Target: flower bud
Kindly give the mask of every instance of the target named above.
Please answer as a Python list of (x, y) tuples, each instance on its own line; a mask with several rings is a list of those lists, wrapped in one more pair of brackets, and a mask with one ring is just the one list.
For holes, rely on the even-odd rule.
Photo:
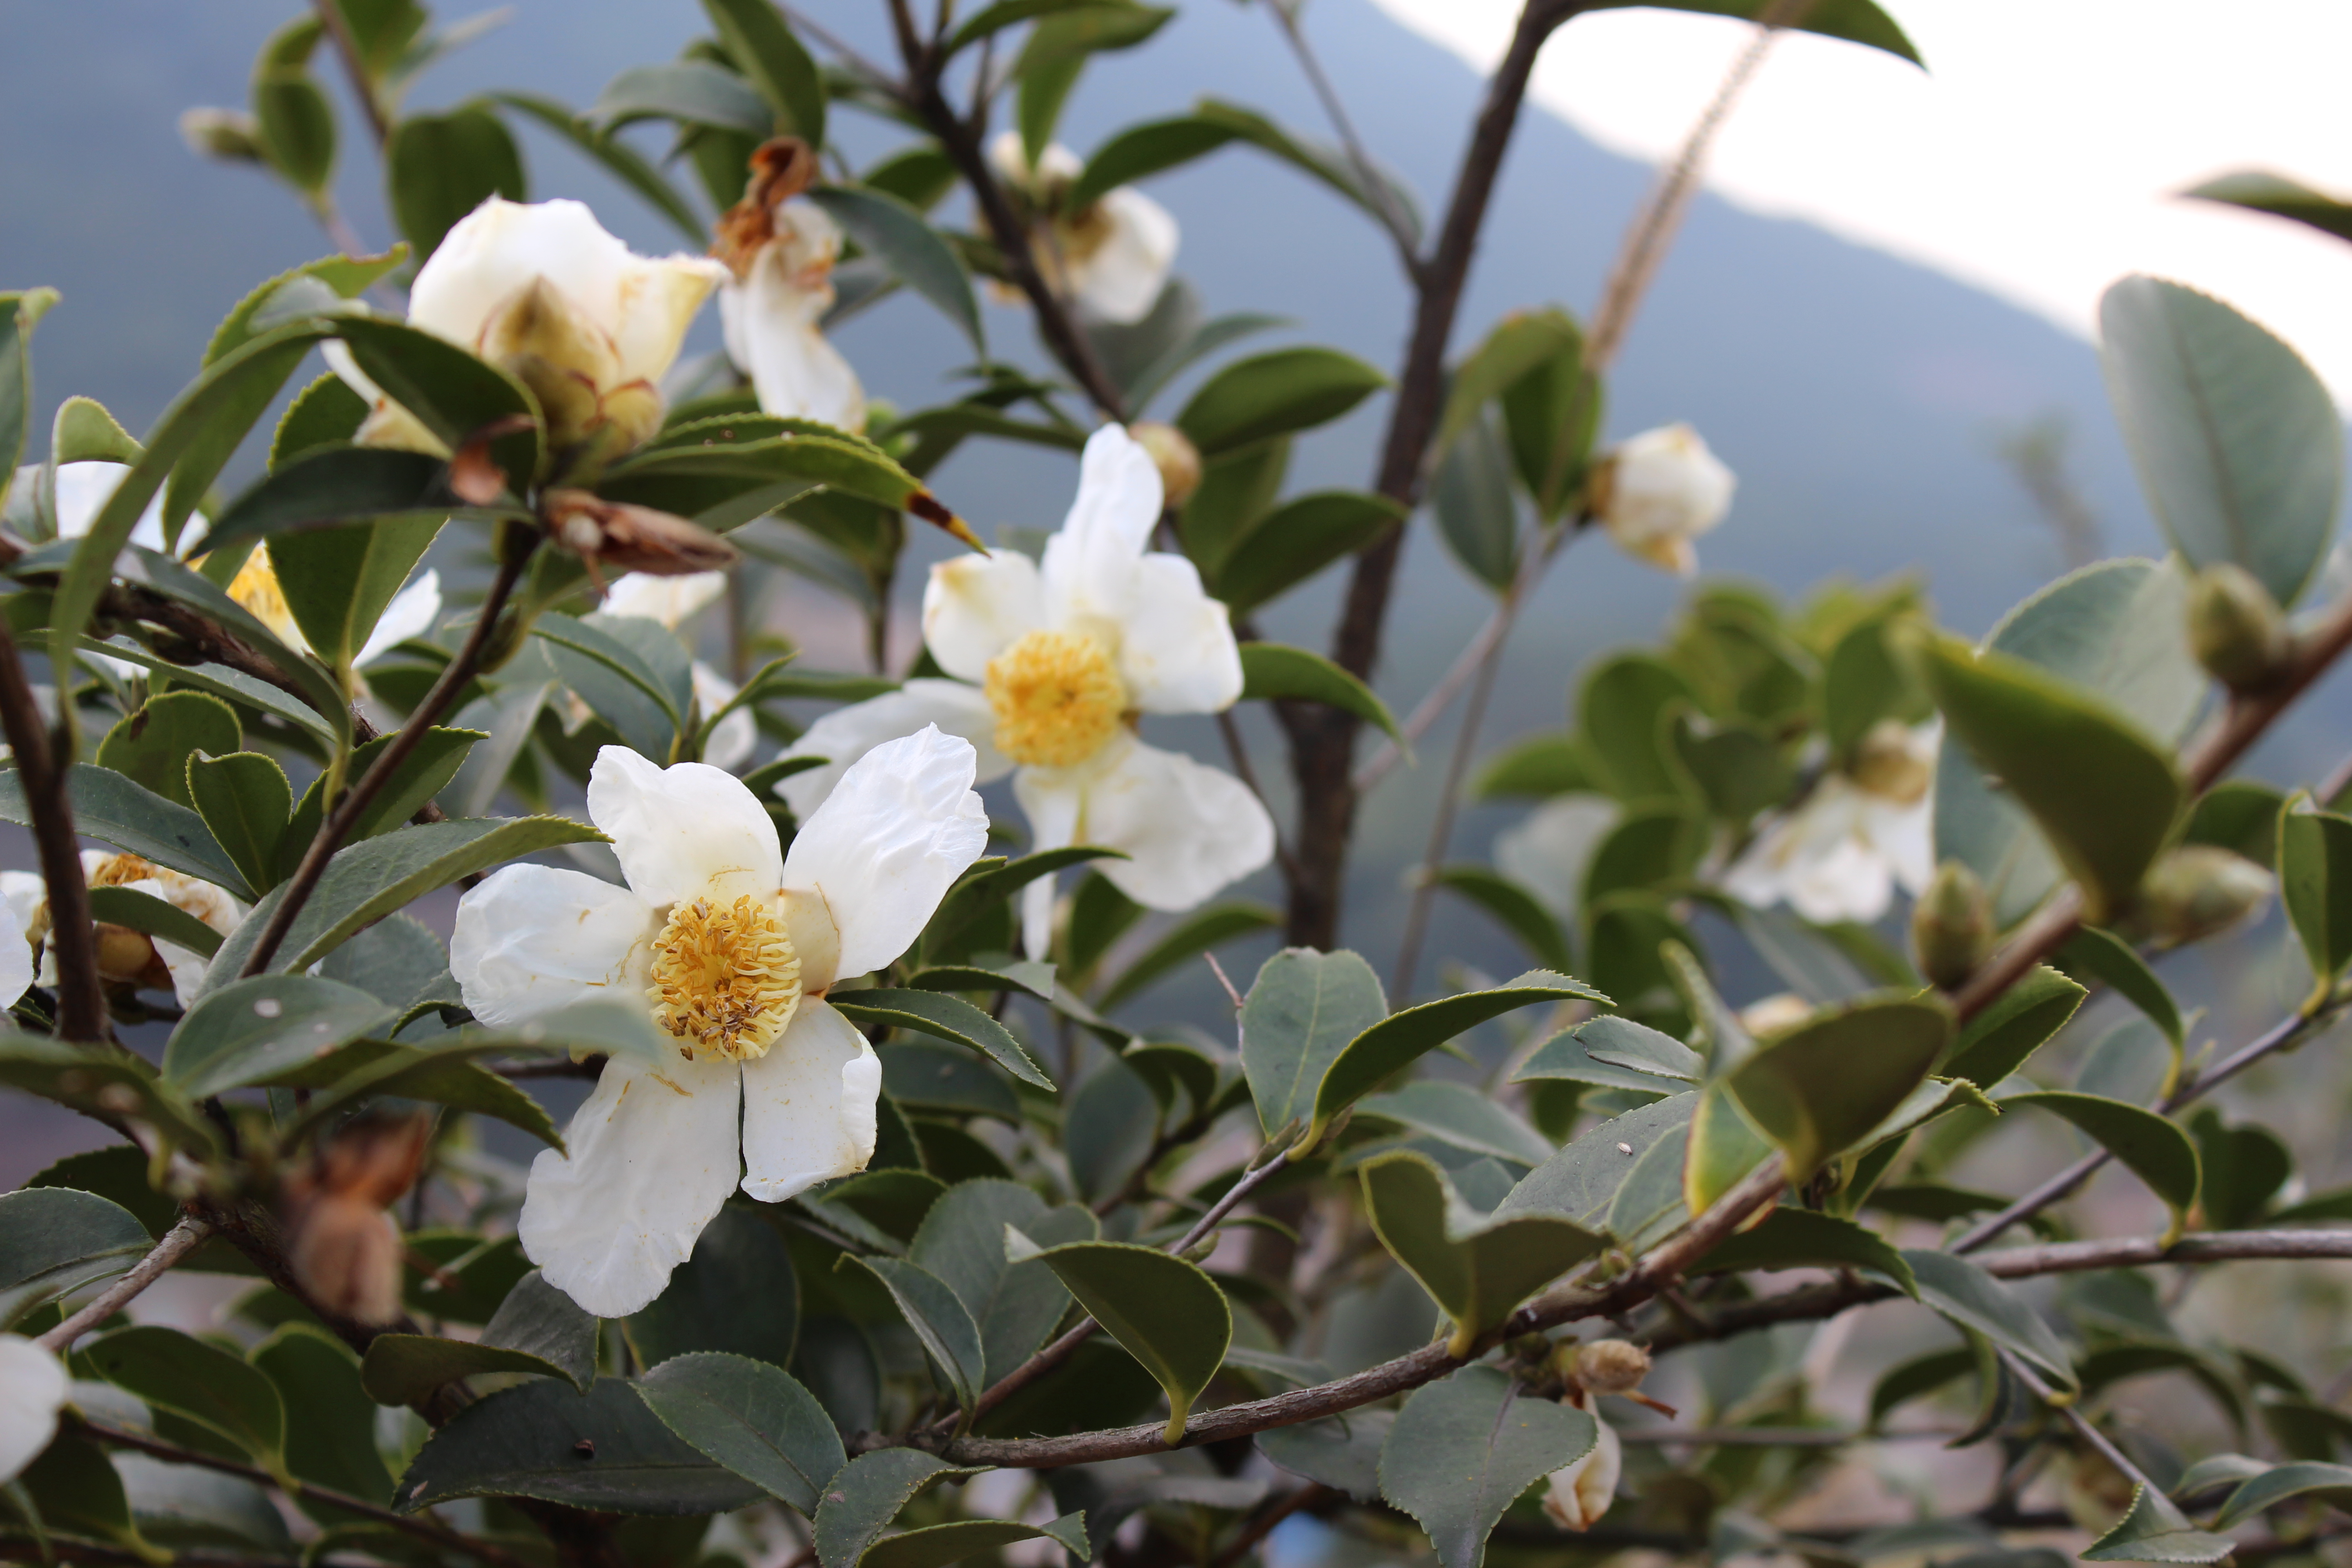
[(184, 142), (198, 155), (226, 163), (262, 163), (264, 158), (257, 121), (250, 113), (231, 109), (199, 106), (185, 110), (179, 120), (179, 129)]
[(372, 1326), (389, 1323), (400, 1317), (403, 1246), (387, 1209), (419, 1177), (434, 1123), (425, 1113), (395, 1118), (376, 1114), (358, 1119), (315, 1152), (309, 1164), (289, 1173), (286, 1182), (289, 1266), (315, 1302), (332, 1314)]
[(1197, 490), (1202, 477), (1202, 460), (1197, 448), (1180, 428), (1154, 421), (1133, 424), (1129, 432), (1150, 457), (1160, 473), (1163, 486), (1163, 505), (1170, 510), (1182, 507)]
[(2234, 691), (2265, 686), (2277, 678), (2291, 653), (2291, 638), (2282, 608), (2252, 574), (2231, 563), (2219, 563), (2197, 572), (2189, 589), (2189, 634), (2193, 653), (2207, 670)]
[(600, 569), (671, 576), (727, 569), (740, 561), (740, 552), (725, 539), (686, 520), (646, 507), (608, 500), (582, 489), (553, 488), (541, 493), (541, 514), (551, 538), (559, 546), (583, 557), (602, 586)]
[(1578, 1347), (1573, 1373), (1584, 1387), (1595, 1394), (1623, 1394), (1638, 1388), (1652, 1368), (1652, 1357), (1646, 1349), (1627, 1340), (1605, 1339)]
[(1622, 1443), (1609, 1424), (1595, 1415), (1595, 1444), (1583, 1457), (1549, 1476), (1541, 1505), (1547, 1516), (1559, 1529), (1582, 1532), (1604, 1516), (1612, 1502), (1622, 1465)]
[(1629, 438), (1596, 464), (1588, 484), (1587, 505), (1620, 547), (1639, 559), (1679, 575), (1691, 576), (1697, 567), (1693, 540), (1718, 525), (1729, 509), (1737, 479), (1688, 425), (1677, 424), (1647, 431)]
[(2275, 889), (2273, 874), (2256, 863), (2214, 845), (2188, 845), (2161, 858), (2143, 882), (2133, 914), (2158, 942), (2170, 948), (2196, 942), (2232, 927), (2257, 911)]
[(1971, 868), (1955, 858), (1939, 864), (1935, 876), (1914, 907), (1911, 924), (1914, 952), (1921, 973), (1935, 985), (1948, 990), (1960, 984), (1990, 951), (1994, 935), (1991, 905), (1981, 881)]

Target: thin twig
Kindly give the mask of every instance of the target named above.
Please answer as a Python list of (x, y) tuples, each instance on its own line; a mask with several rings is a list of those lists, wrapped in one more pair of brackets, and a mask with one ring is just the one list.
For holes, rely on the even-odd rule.
[(1415, 236), (1395, 192), (1372, 158), (1339, 95), (1305, 36), (1294, 5), (1274, 0), (1265, 8), (1272, 15), (1332, 125), (1383, 227), (1393, 241), (1408, 278), (1417, 284), (1424, 279), (1428, 264), (1417, 252)]
[(2003, 1347), (1997, 1350), (2002, 1363), (2012, 1375), (2048, 1407), (2057, 1412), (2080, 1437), (2120, 1474), (2150, 1495), (2162, 1498), (2166, 1489), (2153, 1481), (2084, 1414), (2075, 1399), (2061, 1397), (2015, 1353)]
[(1960, 1434), (1958, 1428), (1928, 1428), (1889, 1431), (1864, 1431), (1781, 1426), (1734, 1427), (1678, 1427), (1661, 1426), (1615, 1428), (1619, 1441), (1629, 1446), (1652, 1446), (1834, 1447), (1864, 1444), (1931, 1440), (1947, 1441)]
[(314, 8), (340, 58), (354, 97), (358, 100), (376, 145), (381, 149), (387, 142), (390, 125), (341, 8), (333, 0), (315, 0)]
[[(68, 759), (52, 744), (52, 734), (33, 693), (15, 642), (5, 625), (0, 625), (0, 728), (11, 746), (24, 785), (50, 916), (48, 941), (58, 963), (58, 1033), (65, 1039), (90, 1044), (108, 1037), (107, 1013), (97, 953), (97, 939), (71, 808)], [(62, 709), (73, 701), (71, 667), (56, 673), (57, 700)]]
[(291, 1494), (359, 1515), (448, 1550), (463, 1552), (499, 1568), (534, 1568), (530, 1560), (506, 1549), (470, 1538), (425, 1517), (403, 1514), (360, 1498), (297, 1479), (289, 1486), (265, 1469), (78, 1415), (74, 1423), (85, 1435), (107, 1446), (136, 1451), (173, 1462), (238, 1477), (264, 1486), (279, 1487)]
[(194, 1216), (183, 1216), (143, 1259), (89, 1303), (38, 1337), (35, 1342), (54, 1352), (65, 1352), (80, 1335), (114, 1314), (148, 1288), (214, 1232), (210, 1223)]
[(241, 978), (264, 973), (318, 884), (337, 847), (470, 679), (529, 555), (520, 552), (503, 563), (465, 642), (367, 773), (352, 785), (321, 826), (288, 883), (241, 971)]

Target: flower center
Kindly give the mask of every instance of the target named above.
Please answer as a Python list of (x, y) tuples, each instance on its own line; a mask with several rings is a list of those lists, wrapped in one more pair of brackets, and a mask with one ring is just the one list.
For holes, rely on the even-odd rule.
[(1039, 630), (1028, 633), (986, 666), (984, 689), (996, 721), (994, 742), (999, 750), (1018, 763), (1067, 767), (1087, 759), (1114, 736), (1128, 700), (1109, 653), (1099, 641), (1083, 633)]
[(266, 544), (255, 547), (229, 585), (229, 596), (262, 622), (282, 640), (294, 645), (299, 633), (278, 580)]
[(758, 1059), (783, 1034), (802, 997), (801, 963), (778, 910), (746, 894), (728, 905), (705, 898), (677, 900), (656, 942), (648, 994), (656, 1023), (680, 1040), (688, 1059), (706, 1050), (736, 1060)]
[(1893, 721), (1882, 721), (1863, 738), (1850, 775), (1858, 788), (1907, 806), (1923, 799), (1932, 782), (1932, 763), (1916, 753), (1908, 729)]

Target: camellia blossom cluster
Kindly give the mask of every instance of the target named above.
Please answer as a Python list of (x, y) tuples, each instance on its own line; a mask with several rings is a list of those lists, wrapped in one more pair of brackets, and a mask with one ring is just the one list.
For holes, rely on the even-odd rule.
[[(225, 937), (235, 931), (247, 913), (247, 907), (217, 885), (154, 864), (132, 853), (85, 848), (80, 856), (85, 883), (92, 889), (120, 887), (163, 900)], [(183, 1006), (194, 1001), (209, 963), (208, 957), (161, 937), (102, 922), (97, 925), (98, 963), (101, 978), (115, 986), (168, 992)], [(40, 983), (52, 985), (58, 977), (54, 952), (47, 943), (52, 924), (46, 881), (35, 872), (0, 871), (0, 898), (19, 941), (8, 942), (5, 926), (0, 926), (0, 986), (11, 1002), (33, 981), (29, 957), (25, 984), (16, 984), (16, 954), (30, 948), (41, 948)]]
[[(820, 718), (783, 755), (828, 759), (776, 786), (797, 815), (814, 810), (848, 767), (883, 741), (929, 724), (971, 740), (983, 783), (1010, 773), (1038, 852), (1083, 843), (1123, 851), (1127, 858), (1098, 861), (1098, 870), (1137, 904), (1165, 910), (1187, 910), (1271, 859), (1275, 825), (1255, 795), (1229, 774), (1139, 740), (1134, 723), (1141, 714), (1220, 713), (1241, 698), (1244, 673), (1225, 608), (1207, 595), (1191, 561), (1146, 548), (1161, 512), (1161, 478), (1149, 453), (1120, 426), (1106, 426), (1087, 440), (1076, 501), (1037, 562), (1012, 549), (934, 565), (924, 596), (923, 630), (930, 656), (950, 679), (909, 679), (901, 689)], [(1024, 890), (1023, 937), (1032, 956), (1049, 943), (1054, 881), (1043, 877)]]

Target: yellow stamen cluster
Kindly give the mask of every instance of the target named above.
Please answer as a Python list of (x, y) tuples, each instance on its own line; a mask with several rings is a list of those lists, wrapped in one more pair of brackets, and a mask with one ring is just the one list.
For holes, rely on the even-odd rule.
[(726, 905), (703, 898), (677, 900), (655, 944), (648, 994), (656, 1023), (680, 1040), (689, 1059), (707, 1051), (737, 1060), (758, 1059), (784, 1033), (802, 994), (800, 962), (776, 910), (747, 894)]
[(1113, 737), (1127, 704), (1127, 696), (1108, 651), (1095, 638), (1083, 633), (1039, 630), (1025, 635), (986, 666), (984, 690), (996, 721), (994, 742), (998, 750), (1018, 763), (1058, 767), (1074, 765), (1090, 757)]
[(235, 602), (253, 615), (282, 640), (291, 641), (299, 634), (278, 579), (266, 543), (253, 549), (229, 585), (229, 595)]

